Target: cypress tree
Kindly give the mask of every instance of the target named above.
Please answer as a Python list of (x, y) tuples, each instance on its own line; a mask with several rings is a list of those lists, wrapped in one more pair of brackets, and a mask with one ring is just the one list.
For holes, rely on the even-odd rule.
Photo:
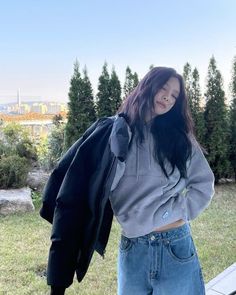
[(192, 103), (192, 71), (191, 66), (188, 62), (184, 65), (183, 72), (183, 78), (185, 82), (185, 86), (186, 92), (188, 98), (188, 102), (190, 107), (191, 113), (193, 108)]
[(82, 83), (83, 87), (82, 88), (82, 92), (80, 97), (81, 107), (81, 131), (84, 132), (96, 119), (96, 115), (94, 102), (93, 91), (91, 83), (89, 78), (88, 75), (86, 66), (85, 65), (83, 72), (83, 76)]
[(64, 151), (66, 151), (84, 132), (89, 126), (96, 119), (94, 107), (92, 89), (91, 84), (87, 75), (86, 66), (83, 72), (84, 76), (82, 79), (79, 69), (79, 64), (77, 60), (74, 65), (74, 72), (70, 82), (69, 98), (68, 109), (68, 114), (67, 116), (68, 120), (65, 129), (65, 134)]
[(232, 167), (234, 174), (235, 179), (236, 177), (236, 55), (233, 60), (232, 72), (231, 89), (232, 99), (230, 107), (230, 158)]
[(130, 94), (133, 89), (133, 83), (132, 72), (129, 66), (127, 66), (125, 74), (125, 80), (123, 90), (124, 95), (124, 99)]
[(107, 63), (105, 62), (103, 66), (102, 73), (100, 77), (99, 76), (99, 81), (97, 97), (96, 109), (97, 111), (97, 115), (100, 119), (100, 117), (109, 116), (113, 115), (113, 107), (111, 101), (110, 79), (110, 77), (107, 68)]
[(135, 71), (134, 74), (133, 74), (129, 66), (127, 66), (125, 76), (125, 80), (123, 89), (124, 95), (124, 99), (130, 94), (137, 85), (139, 82), (138, 75)]
[(204, 110), (202, 106), (201, 105), (201, 93), (199, 81), (199, 74), (197, 69), (195, 68), (192, 73), (192, 85), (191, 89), (192, 105), (192, 115), (195, 127), (196, 135), (197, 138), (200, 143), (204, 146), (205, 125), (204, 120)]
[(223, 90), (223, 83), (221, 74), (217, 68), (216, 63), (214, 56), (210, 60), (208, 70), (207, 81), (206, 104), (205, 113), (204, 113), (206, 125), (206, 136), (205, 141), (208, 154), (208, 159), (211, 167), (215, 175), (216, 182), (218, 182), (221, 177), (226, 177), (229, 170), (228, 151), (228, 146), (227, 142), (228, 138), (227, 115), (227, 111), (225, 101), (225, 94)]
[(78, 127), (80, 123), (79, 115), (80, 117), (79, 100), (79, 93), (81, 93), (82, 85), (82, 80), (79, 68), (79, 64), (77, 60), (74, 64), (74, 72), (70, 82), (70, 87), (68, 96), (69, 96), (68, 108), (67, 121), (65, 129), (65, 134), (64, 151), (65, 151), (77, 140), (79, 131)]
[(133, 77), (133, 89), (138, 85), (139, 81), (138, 75), (137, 72), (134, 72), (132, 79)]
[(120, 106), (122, 101), (121, 96), (121, 85), (118, 77), (115, 71), (115, 69), (113, 66), (110, 81), (110, 92), (111, 104), (112, 114), (115, 114)]

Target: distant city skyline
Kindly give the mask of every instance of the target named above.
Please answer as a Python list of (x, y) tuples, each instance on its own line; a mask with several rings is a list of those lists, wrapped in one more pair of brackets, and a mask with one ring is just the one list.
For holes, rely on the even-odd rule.
[(2, 115), (1, 114), (6, 115), (14, 116), (15, 115), (23, 115), (28, 114), (32, 115), (34, 113), (39, 113), (43, 115), (52, 114), (56, 114), (65, 112), (65, 114), (68, 110), (68, 108), (67, 103), (63, 102), (55, 101), (24, 101), (22, 103), (20, 96), (18, 96), (18, 101), (9, 103), (9, 102), (1, 104), (0, 103), (0, 116)]
[(83, 1), (72, 0), (68, 2), (52, 0), (30, 1), (2, 1), (0, 13), (0, 103), (5, 97), (9, 100), (18, 93), (16, 89), (20, 88), (22, 97), (39, 97), (43, 100), (56, 100), (60, 102), (68, 101), (68, 95), (75, 59), (79, 60), (81, 73), (86, 64), (89, 77), (96, 95), (99, 77), (105, 60), (111, 73), (113, 64), (123, 87), (126, 66), (130, 66), (131, 70), (137, 72), (140, 79), (146, 74), (151, 64), (174, 67), (178, 72), (182, 74), (184, 64), (188, 62), (199, 71), (202, 95), (205, 91), (207, 71), (210, 58), (214, 55), (218, 68), (223, 76), (225, 93), (229, 97), (229, 85), (233, 58), (236, 54), (236, 0), (200, 0), (196, 1), (182, 0), (174, 0), (170, 2), (159, 0), (141, 1), (143, 0), (117, 1), (104, 0), (96, 1), (89, 0)]
[[(39, 101), (46, 102), (52, 102), (65, 103), (69, 102), (66, 100), (61, 100), (54, 98), (43, 98), (39, 96), (26, 96), (28, 95), (22, 96), (21, 94), (21, 103), (27, 102), (41, 102)], [(2, 97), (0, 94), (0, 104), (15, 103), (17, 103), (17, 95), (5, 95), (7, 96), (2, 95)]]

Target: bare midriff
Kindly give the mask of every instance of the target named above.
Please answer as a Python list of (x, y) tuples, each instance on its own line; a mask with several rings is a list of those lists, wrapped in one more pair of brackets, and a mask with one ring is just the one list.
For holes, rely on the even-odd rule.
[(162, 227), (155, 228), (153, 231), (165, 231), (170, 229), (179, 227), (185, 224), (185, 221), (181, 219), (177, 221), (166, 225)]

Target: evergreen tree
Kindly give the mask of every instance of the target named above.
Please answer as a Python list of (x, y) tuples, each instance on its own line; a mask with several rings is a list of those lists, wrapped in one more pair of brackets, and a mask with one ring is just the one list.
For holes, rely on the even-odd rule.
[(234, 174), (235, 179), (236, 177), (236, 55), (233, 60), (232, 74), (231, 87), (232, 99), (230, 107), (230, 158), (232, 167)]
[(112, 106), (111, 99), (110, 81), (110, 77), (107, 68), (107, 63), (105, 62), (103, 66), (103, 68), (101, 76), (99, 77), (99, 81), (97, 97), (97, 103), (96, 105), (97, 115), (100, 119), (100, 117), (109, 116), (113, 115), (113, 110), (114, 106)]
[(81, 136), (88, 127), (95, 119), (95, 114), (91, 84), (87, 75), (86, 67), (84, 71), (84, 76), (82, 79), (79, 69), (79, 64), (76, 59), (74, 66), (74, 72), (70, 82), (69, 98), (68, 107), (67, 123), (65, 129), (65, 134), (64, 151), (66, 151), (77, 139), (81, 137)]
[(64, 148), (65, 152), (77, 139), (77, 134), (79, 133), (78, 129), (79, 123), (79, 115), (80, 113), (78, 99), (79, 101), (79, 93), (81, 93), (82, 84), (82, 80), (81, 75), (79, 69), (79, 64), (77, 60), (74, 64), (74, 72), (70, 82), (69, 97), (68, 107), (67, 122), (65, 129), (65, 141)]
[(124, 99), (130, 94), (137, 85), (139, 82), (138, 75), (135, 71), (134, 74), (133, 74), (129, 66), (127, 66), (125, 76), (125, 81), (123, 89), (124, 95)]
[(132, 92), (133, 88), (133, 83), (132, 72), (129, 66), (127, 66), (125, 74), (125, 80), (123, 90), (124, 95), (124, 99)]
[(94, 102), (93, 91), (91, 83), (89, 78), (88, 75), (86, 66), (85, 65), (83, 72), (83, 77), (82, 82), (83, 87), (82, 88), (82, 92), (80, 98), (81, 98), (81, 102), (85, 102), (81, 105), (81, 117), (82, 121), (81, 122), (82, 132), (84, 132), (96, 119), (95, 105)]
[(135, 72), (134, 71), (133, 78), (133, 89), (138, 85), (139, 81), (138, 74)]
[(191, 112), (192, 112), (193, 107), (192, 104), (192, 71), (191, 66), (188, 62), (184, 65), (183, 74), (183, 78), (185, 82), (185, 86), (187, 97), (188, 95), (188, 100)]
[(229, 170), (228, 151), (228, 138), (227, 115), (227, 111), (225, 103), (225, 95), (223, 89), (223, 83), (221, 74), (217, 68), (216, 63), (214, 56), (210, 60), (208, 71), (207, 81), (206, 104), (206, 108), (204, 113), (206, 125), (206, 136), (205, 141), (208, 154), (208, 159), (211, 167), (215, 175), (216, 182), (218, 182), (221, 177), (226, 177)]
[(199, 74), (197, 69), (195, 68), (192, 73), (192, 85), (191, 89), (192, 105), (192, 111), (191, 111), (195, 127), (196, 135), (197, 138), (200, 143), (204, 146), (205, 125), (204, 120), (204, 110), (202, 106), (201, 108), (201, 93), (199, 81)]
[(115, 114), (120, 106), (122, 101), (121, 96), (121, 85), (118, 77), (115, 71), (115, 69), (113, 66), (110, 81), (110, 92), (111, 104), (112, 114)]

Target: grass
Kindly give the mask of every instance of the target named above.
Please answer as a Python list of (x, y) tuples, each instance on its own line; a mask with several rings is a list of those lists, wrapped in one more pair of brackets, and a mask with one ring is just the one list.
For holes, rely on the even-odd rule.
[[(40, 198), (34, 194), (34, 202), (36, 207), (36, 211), (32, 213), (23, 214), (17, 214), (5, 217), (0, 217), (0, 295), (22, 295), (27, 294), (44, 295), (49, 294), (49, 290), (46, 284), (45, 274), (48, 252), (50, 244), (50, 235), (51, 225), (38, 216), (38, 212), (40, 205)], [(236, 218), (236, 184), (216, 186), (216, 194), (209, 208), (194, 221), (192, 223), (193, 236), (197, 247), (203, 270), (206, 283), (236, 261), (236, 228), (235, 224)], [(89, 270), (82, 283), (78, 284), (76, 280), (72, 286), (68, 288), (66, 294), (71, 295), (79, 294), (82, 295), (116, 295), (116, 260), (120, 230), (118, 224), (114, 221), (104, 261), (96, 252), (94, 255)]]

